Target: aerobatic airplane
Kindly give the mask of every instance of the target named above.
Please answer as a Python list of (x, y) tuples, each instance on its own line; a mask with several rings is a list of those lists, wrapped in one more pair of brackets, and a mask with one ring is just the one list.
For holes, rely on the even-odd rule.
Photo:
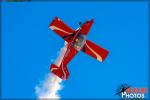
[(80, 26), (78, 29), (74, 30), (72, 29), (68, 26), (61, 20), (57, 17), (56, 16), (49, 26), (49, 28), (55, 32), (64, 39), (67, 43), (67, 49), (64, 54), (60, 64), (58, 67), (56, 64), (51, 64), (51, 65), (50, 69), (52, 73), (56, 75), (60, 78), (64, 80), (68, 79), (69, 75), (68, 68), (67, 70), (67, 65), (71, 60), (78, 52), (79, 51), (81, 51), (97, 59), (97, 60), (102, 62), (107, 57), (108, 53), (108, 51), (101, 47), (95, 44), (87, 39), (86, 38), (87, 35), (94, 21), (93, 19), (85, 22), (84, 24), (80, 23), (79, 22)]

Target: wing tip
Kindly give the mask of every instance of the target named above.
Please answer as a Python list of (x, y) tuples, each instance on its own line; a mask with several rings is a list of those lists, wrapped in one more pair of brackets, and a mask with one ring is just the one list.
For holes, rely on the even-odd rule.
[(103, 58), (102, 57), (102, 62), (104, 62), (104, 61), (107, 57), (109, 53), (109, 51), (105, 50), (106, 52)]

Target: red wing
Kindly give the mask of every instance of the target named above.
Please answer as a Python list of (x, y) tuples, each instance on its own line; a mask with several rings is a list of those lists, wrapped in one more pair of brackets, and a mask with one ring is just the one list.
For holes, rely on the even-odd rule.
[(108, 51), (101, 47), (95, 44), (88, 40), (87, 39), (82, 49), (82, 51), (91, 56), (102, 62), (103, 60), (104, 62), (104, 60), (107, 56), (108, 55)]
[(61, 20), (57, 17), (55, 17), (55, 18), (51, 23), (49, 27), (51, 29), (59, 35), (65, 40), (68, 42), (70, 42), (70, 41), (74, 34), (74, 30), (72, 29), (68, 26)]
[(94, 21), (94, 19), (91, 20), (86, 22), (81, 26), (81, 28), (80, 33), (84, 35), (87, 35)]

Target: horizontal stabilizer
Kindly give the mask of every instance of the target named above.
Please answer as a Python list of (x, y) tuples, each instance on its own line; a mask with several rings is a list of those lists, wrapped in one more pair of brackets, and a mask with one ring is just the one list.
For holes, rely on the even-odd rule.
[(50, 68), (51, 72), (60, 78), (64, 80), (68, 79), (69, 75), (69, 73), (66, 65), (65, 67), (62, 63), (60, 67), (59, 67), (54, 64), (52, 64)]

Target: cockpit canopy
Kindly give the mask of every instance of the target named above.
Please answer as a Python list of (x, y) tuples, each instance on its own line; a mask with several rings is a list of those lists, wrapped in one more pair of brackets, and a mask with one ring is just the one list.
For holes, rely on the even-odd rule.
[(86, 40), (86, 37), (80, 33), (79, 33), (75, 40), (74, 39), (73, 45), (78, 51), (82, 48)]

